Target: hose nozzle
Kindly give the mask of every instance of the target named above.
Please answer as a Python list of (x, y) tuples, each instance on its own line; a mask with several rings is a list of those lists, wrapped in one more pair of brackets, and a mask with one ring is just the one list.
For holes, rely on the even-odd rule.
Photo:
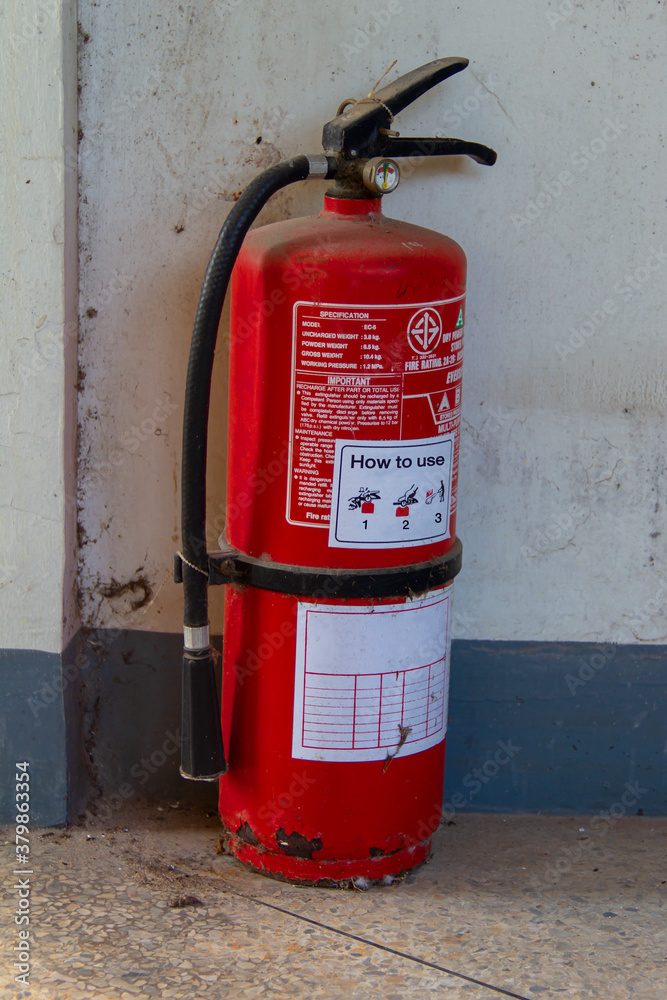
[(219, 702), (215, 674), (215, 655), (210, 645), (207, 649), (195, 650), (184, 649), (182, 679), (182, 737), (180, 773), (187, 780), (214, 781), (227, 771), (221, 727)]

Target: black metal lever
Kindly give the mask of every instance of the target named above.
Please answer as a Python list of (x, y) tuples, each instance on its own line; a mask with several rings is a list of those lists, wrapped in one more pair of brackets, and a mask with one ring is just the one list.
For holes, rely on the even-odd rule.
[(496, 162), (497, 156), (496, 152), (491, 148), (479, 143), (453, 138), (387, 137), (380, 155), (395, 158), (402, 157), (423, 156), (468, 155), (478, 163), (485, 165), (492, 165)]
[(366, 159), (378, 156), (404, 157), (411, 156), (469, 155), (479, 163), (492, 165), (497, 157), (494, 151), (480, 144), (464, 140), (441, 138), (398, 138), (389, 134), (394, 116), (423, 94), (443, 80), (467, 67), (469, 60), (462, 57), (450, 57), (432, 61), (402, 76), (366, 97), (350, 105), (340, 114), (324, 126), (322, 144), (328, 154), (338, 153), (351, 160)]
[(423, 94), (447, 78), (465, 69), (469, 64), (469, 60), (464, 57), (449, 57), (434, 60), (403, 75), (394, 81), (387, 84), (373, 95), (392, 112), (393, 116), (397, 114)]

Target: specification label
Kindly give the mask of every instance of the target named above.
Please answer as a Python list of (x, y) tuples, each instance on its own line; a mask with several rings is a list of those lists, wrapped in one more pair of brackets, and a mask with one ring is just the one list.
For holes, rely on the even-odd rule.
[(337, 761), (382, 760), (395, 754), (410, 755), (440, 743), (445, 738), (448, 694), (450, 596), (446, 590), (402, 604), (379, 605), (372, 608), (300, 603), (298, 609), (294, 715), (292, 756), (299, 759)]
[[(448, 536), (448, 521), (457, 501), (450, 488), (457, 469), (464, 301), (463, 297), (431, 303), (388, 306), (346, 306), (338, 304), (299, 302), (294, 305), (288, 488), (286, 518), (291, 523), (330, 527), (331, 515), (341, 523), (330, 531), (330, 544), (348, 547), (403, 546)], [(421, 478), (383, 475), (379, 486), (372, 482), (371, 469), (356, 462), (349, 467), (349, 479), (341, 462), (341, 446), (348, 441), (397, 445), (405, 442), (437, 443), (439, 448), (421, 455), (429, 464), (417, 467), (415, 454), (394, 453), (393, 471), (397, 473), (396, 458), (414, 459)], [(367, 526), (345, 515), (356, 496), (360, 503), (348, 513), (364, 513)], [(399, 525), (400, 508), (408, 510)], [(395, 518), (388, 530), (388, 516)], [(334, 464), (338, 478), (334, 488)]]

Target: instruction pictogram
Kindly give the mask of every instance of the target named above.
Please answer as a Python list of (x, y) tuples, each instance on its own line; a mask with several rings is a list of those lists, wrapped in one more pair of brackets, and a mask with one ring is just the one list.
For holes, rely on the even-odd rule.
[(435, 309), (425, 308), (414, 313), (409, 322), (407, 330), (408, 341), (413, 351), (419, 354), (428, 354), (434, 351), (440, 342), (442, 331), (442, 322), (439, 314)]
[(357, 495), (348, 499), (349, 506), (348, 510), (355, 510), (360, 509), (362, 513), (373, 513), (375, 509), (375, 505), (373, 501), (381, 499), (380, 493), (375, 490), (371, 490), (366, 487), (361, 487)]
[(409, 515), (411, 506), (420, 502), (419, 501), (416, 496), (419, 487), (413, 484), (410, 488), (403, 493), (394, 504), (396, 508), (396, 517), (404, 517)]
[(452, 418), (452, 412), (460, 403), (461, 390), (460, 386), (440, 393), (432, 393), (428, 395), (428, 399), (434, 421), (436, 425), (444, 424)]

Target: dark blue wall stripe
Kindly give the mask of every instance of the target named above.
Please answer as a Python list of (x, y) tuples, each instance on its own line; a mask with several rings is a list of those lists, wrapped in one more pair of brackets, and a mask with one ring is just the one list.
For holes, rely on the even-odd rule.
[(15, 763), (27, 760), (30, 764), (30, 818), (32, 824), (55, 825), (67, 822), (67, 768), (65, 724), (61, 682), (62, 657), (58, 654), (27, 650), (0, 650), (0, 822), (14, 826), (16, 814)]
[[(667, 814), (667, 646), (609, 646), (584, 643), (488, 642), (457, 640), (453, 643), (445, 795), (449, 816), (461, 811), (566, 813)], [(111, 811), (137, 796), (202, 803), (215, 810), (216, 786), (183, 781), (178, 774), (179, 754), (173, 739), (179, 737), (181, 636), (172, 634), (100, 630), (78, 636), (63, 656), (36, 651), (0, 650), (0, 821), (14, 822), (14, 762), (26, 758), (31, 760), (33, 821), (49, 825), (73, 819), (104, 794)]]
[[(609, 645), (578, 643), (481, 642), (457, 639), (453, 644), (446, 777), (446, 800), (458, 794), (466, 801), (460, 808), (488, 811), (564, 813), (587, 813), (610, 809), (624, 794), (628, 812), (663, 815), (667, 812), (667, 646)], [(511, 741), (520, 748), (504, 763), (497, 766), (498, 741)]]

